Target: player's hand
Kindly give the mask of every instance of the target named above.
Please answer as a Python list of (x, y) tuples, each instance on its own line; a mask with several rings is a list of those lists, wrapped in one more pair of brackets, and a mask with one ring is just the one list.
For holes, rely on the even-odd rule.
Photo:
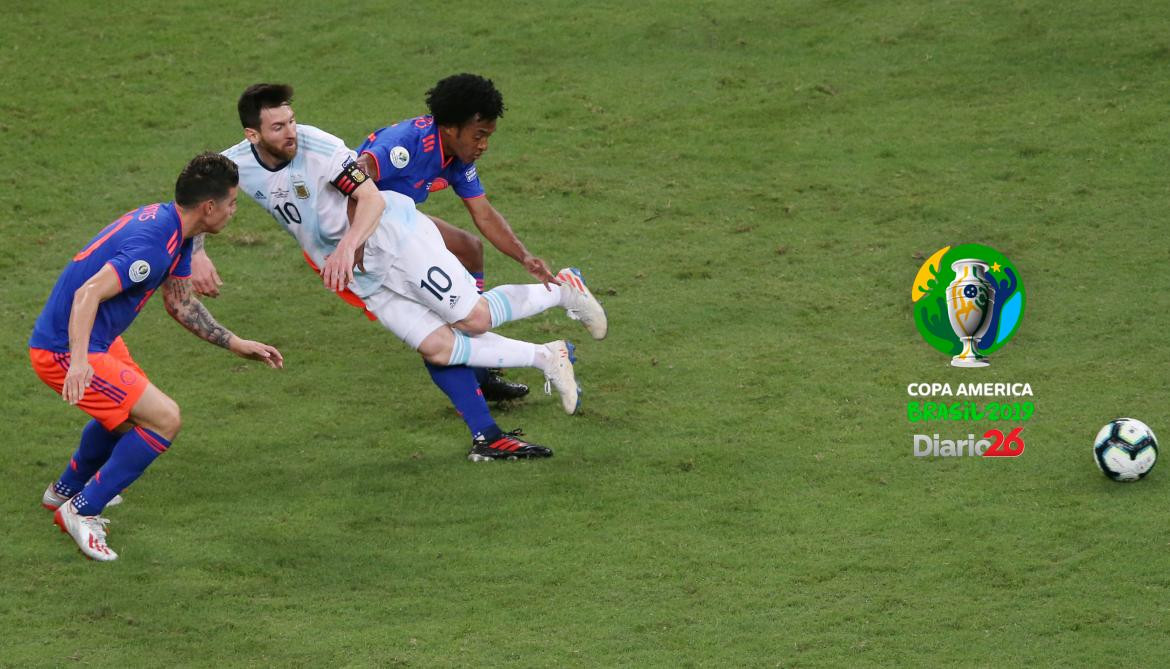
[(364, 257), (366, 248), (366, 244), (363, 243), (357, 250), (354, 257), (354, 267), (363, 272), (367, 271), (364, 264)]
[(549, 284), (560, 285), (562, 282), (553, 275), (543, 259), (530, 255), (526, 255), (521, 262), (521, 263), (530, 274), (543, 283), (546, 289), (551, 292), (552, 288)]
[(87, 358), (71, 362), (63, 385), (62, 394), (64, 401), (71, 405), (76, 405), (80, 400), (89, 386), (94, 375), (94, 371)]
[(353, 271), (355, 256), (354, 251), (339, 246), (334, 253), (326, 257), (325, 263), (321, 273), (326, 287), (335, 292), (342, 292), (353, 279)]
[(257, 341), (245, 340), (235, 337), (231, 343), (231, 350), (241, 357), (262, 362), (274, 369), (283, 368), (283, 358), (280, 352), (274, 347)]
[(215, 298), (220, 294), (219, 288), (223, 283), (218, 274), (214, 264), (204, 250), (192, 252), (191, 261), (191, 278), (192, 286), (198, 295)]

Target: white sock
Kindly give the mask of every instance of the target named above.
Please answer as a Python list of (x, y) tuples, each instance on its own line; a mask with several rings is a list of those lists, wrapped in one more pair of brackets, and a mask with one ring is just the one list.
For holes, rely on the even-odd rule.
[(553, 286), (551, 291), (547, 290), (543, 284), (515, 284), (496, 287), (482, 294), (489, 306), (493, 328), (505, 323), (529, 317), (557, 306), (561, 306), (562, 298), (562, 290), (560, 286)]
[(448, 365), (462, 364), (474, 367), (493, 368), (535, 367), (543, 369), (543, 360), (539, 355), (542, 345), (507, 338), (490, 332), (472, 337), (455, 330), (455, 341)]

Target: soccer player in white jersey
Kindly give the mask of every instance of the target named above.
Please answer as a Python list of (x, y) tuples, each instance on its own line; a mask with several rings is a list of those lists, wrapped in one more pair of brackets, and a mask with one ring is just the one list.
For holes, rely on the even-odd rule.
[[(308, 261), (321, 272), (326, 287), (347, 297), (433, 364), (484, 367), (536, 367), (546, 375), (546, 391), (555, 386), (567, 414), (579, 408), (579, 391), (573, 370), (573, 346), (563, 339), (542, 345), (506, 338), (489, 331), (509, 321), (528, 317), (559, 305), (583, 324), (595, 339), (607, 335), (606, 313), (582, 281), (565, 281), (561, 286), (533, 284), (499, 286), (479, 296), (475, 281), (445, 246), (432, 221), (416, 210), (412, 199), (395, 192), (380, 192), (355, 161), (355, 155), (341, 140), (317, 128), (297, 123), (291, 106), (292, 87), (278, 84), (256, 84), (245, 90), (237, 104), (246, 140), (222, 152), (240, 167), (240, 189), (268, 211), (300, 244)], [(548, 457), (552, 450), (518, 439), (516, 434), (503, 433), (492, 439), (474, 439), (469, 458), (473, 460)]]

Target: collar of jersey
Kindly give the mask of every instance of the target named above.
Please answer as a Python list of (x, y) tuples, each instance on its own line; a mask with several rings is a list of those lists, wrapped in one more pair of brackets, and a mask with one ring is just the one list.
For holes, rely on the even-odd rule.
[(449, 159), (446, 158), (443, 148), (442, 142), (442, 138), (439, 132), (439, 127), (437, 124), (433, 126), (435, 139), (438, 146), (440, 162), (440, 169), (445, 169), (454, 161), (455, 157), (453, 156)]
[(291, 161), (285, 161), (281, 163), (275, 168), (271, 168), (266, 165), (257, 152), (254, 144), (249, 143), (250, 149), (257, 163), (269, 172), (278, 172), (288, 166)]

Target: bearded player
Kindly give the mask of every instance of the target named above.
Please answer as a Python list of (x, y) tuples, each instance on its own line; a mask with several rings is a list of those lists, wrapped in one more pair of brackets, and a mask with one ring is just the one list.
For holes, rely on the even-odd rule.
[[(560, 306), (583, 324), (595, 338), (604, 338), (607, 328), (604, 310), (580, 280), (558, 286), (535, 284), (499, 286), (480, 297), (474, 279), (445, 247), (434, 223), (416, 210), (412, 199), (394, 192), (379, 192), (341, 140), (312, 126), (297, 124), (291, 105), (292, 87), (274, 84), (256, 84), (245, 91), (237, 104), (246, 139), (223, 152), (240, 167), (241, 187), (299, 242), (307, 259), (321, 273), (326, 286), (362, 308), (434, 366), (533, 367), (544, 372), (547, 392), (556, 387), (566, 413), (575, 413), (579, 405), (571, 345), (561, 340), (542, 345), (509, 339), (489, 331), (503, 324)], [(481, 413), (488, 417), (484, 428), (474, 433), (469, 459), (478, 460), (548, 457), (552, 450), (520, 440), (517, 434), (503, 433), (491, 419), (481, 395), (475, 394), (478, 406), (455, 404), (461, 414)]]

